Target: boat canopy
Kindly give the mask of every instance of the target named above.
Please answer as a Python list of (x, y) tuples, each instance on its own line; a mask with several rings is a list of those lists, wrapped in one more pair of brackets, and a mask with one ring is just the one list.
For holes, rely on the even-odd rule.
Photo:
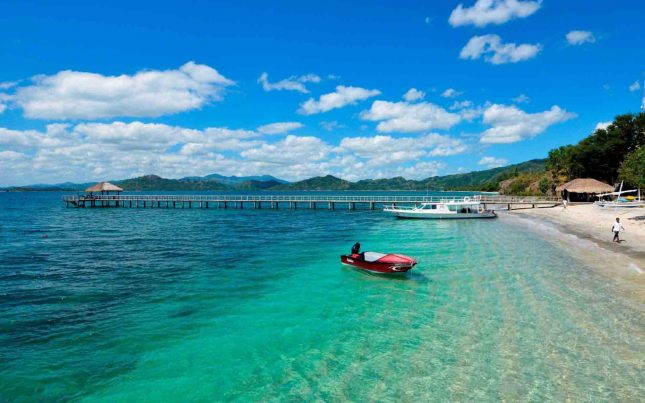
[(376, 252), (365, 252), (364, 255), (364, 260), (368, 262), (373, 262), (377, 261), (382, 258), (388, 255), (385, 254)]

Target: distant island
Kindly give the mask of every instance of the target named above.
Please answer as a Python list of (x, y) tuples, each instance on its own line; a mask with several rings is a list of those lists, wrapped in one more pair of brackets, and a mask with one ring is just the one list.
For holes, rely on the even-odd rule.
[[(405, 190), (456, 190), (495, 191), (499, 189), (500, 182), (524, 173), (539, 173), (545, 170), (546, 159), (536, 159), (519, 164), (473, 172), (431, 177), (420, 180), (411, 180), (400, 177), (385, 179), (369, 179), (352, 182), (330, 175), (310, 178), (302, 181), (290, 182), (267, 175), (246, 177), (226, 176), (214, 174), (201, 177), (194, 176), (177, 179), (168, 179), (153, 174), (130, 179), (109, 181), (128, 191), (256, 191), (276, 191), (295, 190), (299, 191), (332, 190), (384, 190), (388, 191)], [(42, 184), (1, 188), (6, 191), (80, 191), (90, 186), (94, 183), (63, 183), (51, 185)]]
[[(128, 191), (322, 191), (330, 190), (401, 191), (498, 191), (505, 194), (522, 195), (553, 195), (557, 186), (574, 178), (591, 178), (613, 185), (622, 182), (637, 189), (645, 189), (645, 113), (633, 114), (629, 113), (615, 117), (614, 121), (603, 127), (599, 127), (591, 134), (574, 145), (567, 145), (551, 150), (546, 159), (536, 159), (508, 166), (472, 172), (430, 177), (420, 180), (411, 180), (400, 177), (384, 179), (368, 179), (352, 182), (330, 175), (293, 182), (289, 182), (268, 175), (240, 177), (214, 174), (201, 177), (194, 176), (177, 179), (167, 179), (153, 174), (130, 179), (109, 181)], [(0, 188), (0, 191), (72, 191), (83, 190), (94, 183), (63, 183), (52, 185), (35, 185)]]

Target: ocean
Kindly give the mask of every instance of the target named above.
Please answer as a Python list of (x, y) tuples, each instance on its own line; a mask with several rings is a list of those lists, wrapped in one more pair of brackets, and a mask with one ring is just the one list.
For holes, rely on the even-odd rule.
[[(579, 254), (519, 221), (504, 217), (493, 220), (398, 220), (379, 211), (234, 209), (65, 209), (60, 193), (0, 193), (0, 401), (501, 401), (640, 401), (644, 395), (644, 307), (626, 287), (625, 279), (614, 279), (592, 263), (593, 247)], [(358, 240), (365, 250), (404, 253), (420, 262), (406, 277), (397, 278), (366, 274), (340, 265), (339, 258)]]

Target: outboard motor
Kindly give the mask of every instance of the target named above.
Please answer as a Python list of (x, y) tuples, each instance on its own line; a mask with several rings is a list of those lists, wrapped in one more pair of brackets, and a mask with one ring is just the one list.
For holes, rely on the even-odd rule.
[(351, 254), (355, 254), (353, 255), (359, 254), (360, 250), (360, 243), (356, 242), (353, 246), (351, 250)]

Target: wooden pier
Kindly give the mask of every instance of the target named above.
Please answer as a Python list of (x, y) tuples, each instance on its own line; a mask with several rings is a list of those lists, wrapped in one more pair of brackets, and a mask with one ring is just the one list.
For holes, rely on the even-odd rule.
[[(62, 197), (66, 207), (87, 208), (195, 208), (207, 209), (214, 208), (295, 209), (305, 208), (314, 209), (346, 209), (353, 210), (358, 209), (373, 210), (387, 206), (410, 205), (428, 202), (438, 202), (454, 200), (463, 200), (464, 196), (407, 196), (325, 195), (142, 195), (103, 195), (81, 194)], [(522, 208), (553, 207), (561, 204), (561, 199), (550, 197), (526, 197), (495, 195), (482, 195), (477, 197), (485, 207), (501, 209), (505, 207), (509, 210)]]

